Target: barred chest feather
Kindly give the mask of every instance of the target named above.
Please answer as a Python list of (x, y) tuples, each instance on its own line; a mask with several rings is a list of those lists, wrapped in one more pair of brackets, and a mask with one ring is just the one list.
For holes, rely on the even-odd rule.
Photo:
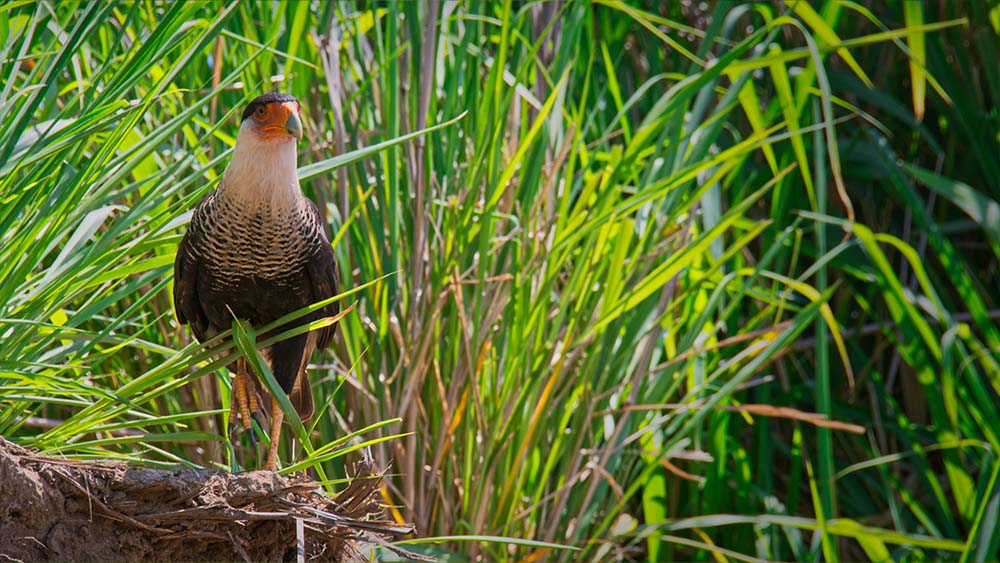
[(304, 276), (308, 259), (316, 252), (316, 234), (304, 203), (300, 198), (297, 205), (278, 207), (262, 207), (254, 209), (217, 193), (191, 218), (201, 236), (195, 245), (212, 289), (222, 290), (245, 285), (247, 281), (262, 280), (279, 285), (292, 282)]
[[(245, 320), (258, 329), (308, 305), (331, 298), (338, 293), (339, 273), (322, 214), (302, 193), (298, 178), (296, 144), (301, 132), (288, 129), (291, 117), (283, 123), (262, 122), (255, 116), (244, 115), (230, 161), (215, 191), (203, 198), (193, 214), (187, 230), (178, 247), (174, 268), (174, 300), (178, 321), (191, 327), (196, 339), (203, 341), (232, 326), (233, 318)], [(293, 384), (303, 383), (306, 390), (305, 365), (314, 347), (328, 347), (333, 340), (333, 325), (278, 341), (262, 351), (284, 391), (294, 392)], [(261, 339), (339, 312), (338, 303), (331, 302), (296, 319), (258, 335)]]

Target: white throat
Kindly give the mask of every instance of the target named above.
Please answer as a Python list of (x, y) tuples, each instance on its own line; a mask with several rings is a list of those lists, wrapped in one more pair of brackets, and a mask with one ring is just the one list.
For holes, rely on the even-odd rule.
[(296, 143), (292, 140), (263, 140), (249, 130), (249, 119), (240, 128), (230, 164), (225, 171), (219, 187), (219, 195), (231, 199), (249, 211), (257, 211), (269, 208), (274, 211), (283, 211), (296, 208), (301, 203), (302, 195), (297, 174)]

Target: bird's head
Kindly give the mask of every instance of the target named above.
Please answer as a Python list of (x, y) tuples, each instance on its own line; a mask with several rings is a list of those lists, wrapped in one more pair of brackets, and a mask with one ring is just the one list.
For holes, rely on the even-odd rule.
[(230, 163), (226, 170), (220, 189), (239, 199), (245, 208), (294, 206), (300, 204), (301, 195), (297, 173), (297, 159), (296, 142), (302, 139), (302, 126), (299, 118), (300, 104), (293, 95), (272, 92), (259, 96), (249, 103), (242, 114), (242, 121)]
[(294, 143), (302, 139), (302, 125), (299, 117), (300, 103), (294, 96), (288, 94), (272, 92), (259, 96), (249, 103), (243, 112), (240, 133), (241, 137), (248, 136), (258, 143)]

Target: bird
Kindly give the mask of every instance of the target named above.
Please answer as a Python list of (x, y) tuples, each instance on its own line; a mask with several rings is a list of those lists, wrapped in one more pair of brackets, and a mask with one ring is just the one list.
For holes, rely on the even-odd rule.
[[(173, 298), (179, 325), (187, 325), (200, 343), (230, 328), (235, 317), (257, 329), (285, 315), (338, 294), (339, 269), (323, 218), (315, 204), (302, 193), (297, 174), (297, 144), (302, 138), (301, 102), (290, 94), (271, 92), (256, 97), (245, 107), (230, 161), (216, 189), (204, 197), (195, 208), (175, 256)], [(314, 403), (306, 367), (312, 352), (332, 345), (336, 324), (332, 324), (283, 340), (260, 350), (260, 354), (303, 421), (314, 415)], [(282, 408), (257, 374), (251, 374), (247, 360), (241, 357), (227, 366), (233, 374), (229, 426), (230, 440), (236, 428), (236, 416), (256, 446), (251, 417), (264, 429), (268, 398), (270, 403), (269, 446), (265, 470), (277, 470), (279, 435), (283, 420)], [(334, 302), (260, 336), (264, 338), (319, 319), (337, 316), (340, 304)]]

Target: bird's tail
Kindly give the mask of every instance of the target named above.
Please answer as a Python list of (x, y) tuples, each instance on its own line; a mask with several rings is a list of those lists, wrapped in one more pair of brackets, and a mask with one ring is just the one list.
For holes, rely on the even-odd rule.
[(308, 421), (314, 414), (315, 408), (311, 385), (304, 365), (289, 396), (290, 401), (303, 422)]

